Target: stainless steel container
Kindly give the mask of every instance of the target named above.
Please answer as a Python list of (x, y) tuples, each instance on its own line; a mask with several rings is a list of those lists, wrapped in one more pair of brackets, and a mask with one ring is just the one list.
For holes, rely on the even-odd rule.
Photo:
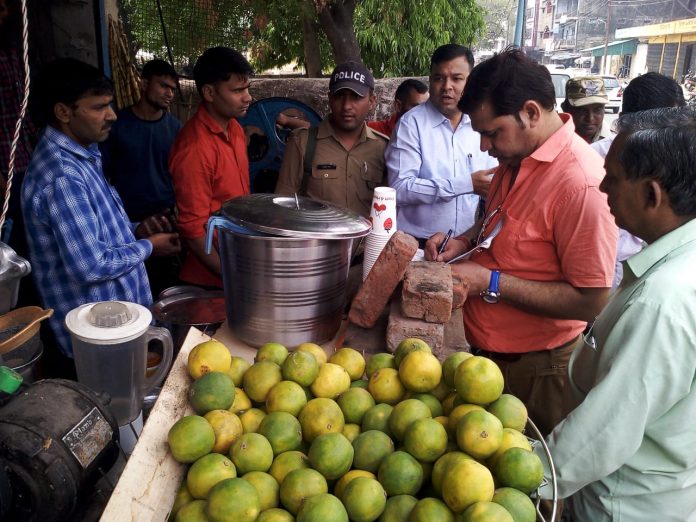
[(164, 290), (160, 293), (159, 298), (150, 308), (157, 325), (168, 329), (172, 336), (174, 344), (174, 353), (176, 356), (192, 326), (211, 336), (224, 321), (226, 317), (224, 297), (223, 292), (218, 290), (210, 291), (195, 286), (175, 286)]
[(345, 303), (345, 293), (353, 240), (367, 234), (371, 226), (369, 221), (350, 211), (330, 204), (305, 198), (283, 197), (270, 194), (251, 194), (224, 203), (219, 216), (209, 218), (206, 251), (211, 252), (214, 229), (219, 229), (218, 242), (221, 261), (228, 324), (235, 335), (246, 344), (259, 346), (267, 342), (278, 342), (290, 347), (306, 342), (322, 343), (331, 339), (339, 328)]
[(0, 242), (0, 315), (7, 313), (17, 304), (18, 294), (20, 279), (31, 272), (30, 264), (24, 259), (16, 254), (14, 250), (4, 243)]

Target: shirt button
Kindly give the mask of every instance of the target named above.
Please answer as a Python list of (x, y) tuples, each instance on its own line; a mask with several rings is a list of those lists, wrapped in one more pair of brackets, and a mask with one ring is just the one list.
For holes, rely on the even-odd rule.
[(324, 176), (324, 178), (328, 178), (328, 173), (325, 173)]

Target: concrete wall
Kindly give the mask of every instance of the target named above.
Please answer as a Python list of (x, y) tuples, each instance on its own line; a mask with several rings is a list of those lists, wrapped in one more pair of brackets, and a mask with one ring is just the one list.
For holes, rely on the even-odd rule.
[[(302, 102), (310, 106), (323, 118), (328, 114), (328, 78), (254, 78), (250, 91), (255, 101), (275, 96), (291, 98)], [(388, 117), (391, 113), (395, 90), (405, 78), (376, 79), (375, 92), (377, 102), (375, 110), (369, 115), (367, 119), (382, 119)], [(172, 108), (172, 112), (184, 122), (194, 113), (199, 102), (199, 98), (192, 80), (181, 80), (181, 94)], [(429, 80), (426, 76), (419, 79), (427, 85)]]
[(98, 0), (34, 0), (29, 3), (30, 22), (29, 31), (35, 55), (41, 63), (59, 57), (73, 57), (99, 67), (99, 41), (100, 35), (95, 16), (95, 4)]

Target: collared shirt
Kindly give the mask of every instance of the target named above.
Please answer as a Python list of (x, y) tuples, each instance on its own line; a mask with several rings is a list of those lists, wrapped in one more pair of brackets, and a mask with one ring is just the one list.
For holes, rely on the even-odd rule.
[[(616, 290), (621, 282), (623, 275), (623, 269), (622, 262), (626, 260), (638, 252), (643, 248), (644, 244), (642, 240), (623, 229), (619, 229), (619, 233), (617, 247), (617, 257), (615, 267), (615, 271), (612, 285), (612, 289)], [(608, 137), (602, 139), (591, 144), (592, 148), (599, 153), (602, 158), (606, 158), (608, 151), (617, 134), (612, 134)]]
[(608, 136), (600, 139), (590, 144), (590, 146), (602, 156), (602, 158), (606, 158), (610, 147), (614, 140), (617, 134), (611, 134)]
[[(169, 166), (172, 176), (178, 210), (177, 227), (182, 238), (191, 239), (203, 237), (208, 218), (219, 210), (224, 202), (235, 197), (248, 194), (250, 190), (249, 168), (244, 131), (235, 118), (229, 121), (226, 133), (201, 104), (193, 117), (184, 125), (173, 144), (169, 159)], [(189, 251), (182, 266), (180, 276), (182, 280), (204, 286), (222, 286), (221, 278), (209, 270), (193, 253)]]
[(683, 522), (696, 520), (696, 433), (691, 424), (696, 415), (696, 271), (696, 222), (695, 218), (655, 241), (625, 263), (625, 277), (620, 288), (595, 322), (592, 331), (597, 347), (588, 343), (576, 349), (569, 368), (571, 382), (584, 400), (549, 436), (549, 447), (556, 468), (560, 497), (573, 494), (573, 510), (577, 520), (597, 522)]
[[(20, 49), (14, 47), (6, 49), (0, 48), (0, 173), (6, 178), (11, 145), (24, 92), (24, 73)], [(15, 172), (24, 172), (29, 164), (32, 148), (32, 139), (36, 139), (36, 130), (30, 118), (26, 117), (23, 122), (15, 157)]]
[[(572, 119), (568, 114), (560, 114), (565, 124), (535, 151), (521, 162), (516, 179), (512, 182), (514, 174), (511, 168), (500, 167), (492, 180), (486, 211), (488, 216), (500, 205), (500, 211), (491, 218), (486, 230), (490, 231), (500, 219), (504, 220), (502, 228), (489, 249), (474, 254), (471, 259), (487, 268), (527, 280), (545, 282), (564, 281), (576, 288), (609, 288), (612, 281), (616, 251), (617, 229), (604, 196), (597, 188), (604, 174), (601, 158), (591, 150), (588, 144), (575, 134)], [(494, 352), (521, 353), (557, 347), (579, 335), (587, 324), (583, 321), (551, 318), (530, 313), (503, 301), (495, 305), (487, 304), (479, 297), (470, 297), (463, 308), (465, 330), (472, 345)]]
[[(369, 217), (374, 187), (385, 184), (384, 152), (388, 138), (364, 125), (360, 137), (350, 150), (346, 150), (337, 137), (328, 118), (320, 123), (317, 133), (316, 147), (312, 163), (312, 172), (307, 184), (306, 196), (311, 198), (330, 202), (341, 207), (350, 209), (365, 217)], [(304, 158), (308, 137), (308, 129), (298, 129), (293, 131), (288, 139), (275, 193), (286, 195), (292, 195), (300, 191), (304, 174)]]
[(114, 300), (123, 300), (148, 306), (153, 302), (143, 261), (152, 253), (152, 244), (146, 240), (136, 240), (133, 233), (134, 225), (129, 222), (117, 193), (106, 181), (102, 173), (101, 157), (96, 143), (84, 148), (53, 127), (47, 126), (33, 155), (22, 188), (22, 206), (33, 276), (45, 307), (55, 309), (50, 324), (62, 351), (72, 357), (72, 348), (69, 335), (64, 326), (64, 318), (70, 310), (85, 303)]
[(590, 145), (604, 140), (614, 135), (611, 129), (611, 126), (605, 118), (597, 131), (590, 141)]
[(379, 120), (367, 121), (366, 124), (371, 128), (383, 134), (388, 137), (391, 137), (396, 126), (397, 121), (399, 120), (399, 116), (397, 114), (393, 114), (388, 118), (383, 120)]
[(157, 120), (144, 120), (139, 118), (130, 107), (119, 111), (117, 121), (113, 124), (107, 140), (100, 145), (105, 174), (121, 196), (126, 212), (133, 221), (138, 221), (164, 210), (173, 208), (175, 201), (174, 191), (168, 165), (169, 153), (176, 136), (182, 127), (181, 122), (170, 113), (166, 112)]
[(399, 229), (418, 238), (428, 238), (435, 233), (453, 229), (455, 235), (460, 235), (473, 226), (480, 198), (473, 193), (472, 173), (497, 166), (496, 160), (480, 150), (480, 135), (472, 129), (469, 117), (464, 114), (456, 130), (452, 129), (450, 121), (429, 100), (412, 109), (401, 117), (389, 143), (385, 155), (390, 187), (396, 188), (397, 214), (397, 225)]

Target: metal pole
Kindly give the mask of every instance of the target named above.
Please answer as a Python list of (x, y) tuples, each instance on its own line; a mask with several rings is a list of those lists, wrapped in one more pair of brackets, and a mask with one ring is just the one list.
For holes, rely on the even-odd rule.
[(612, 0), (607, 0), (607, 17), (605, 27), (605, 40), (604, 45), (603, 60), (602, 69), (601, 73), (606, 74), (611, 73), (607, 69), (607, 58), (609, 38), (610, 28), (611, 23), (612, 5)]
[(526, 0), (519, 0), (518, 3), (517, 15), (516, 19), (514, 37), (513, 41), (513, 45), (519, 48), (523, 47), (522, 46), (523, 35), (524, 21), (524, 17), (526, 6)]

